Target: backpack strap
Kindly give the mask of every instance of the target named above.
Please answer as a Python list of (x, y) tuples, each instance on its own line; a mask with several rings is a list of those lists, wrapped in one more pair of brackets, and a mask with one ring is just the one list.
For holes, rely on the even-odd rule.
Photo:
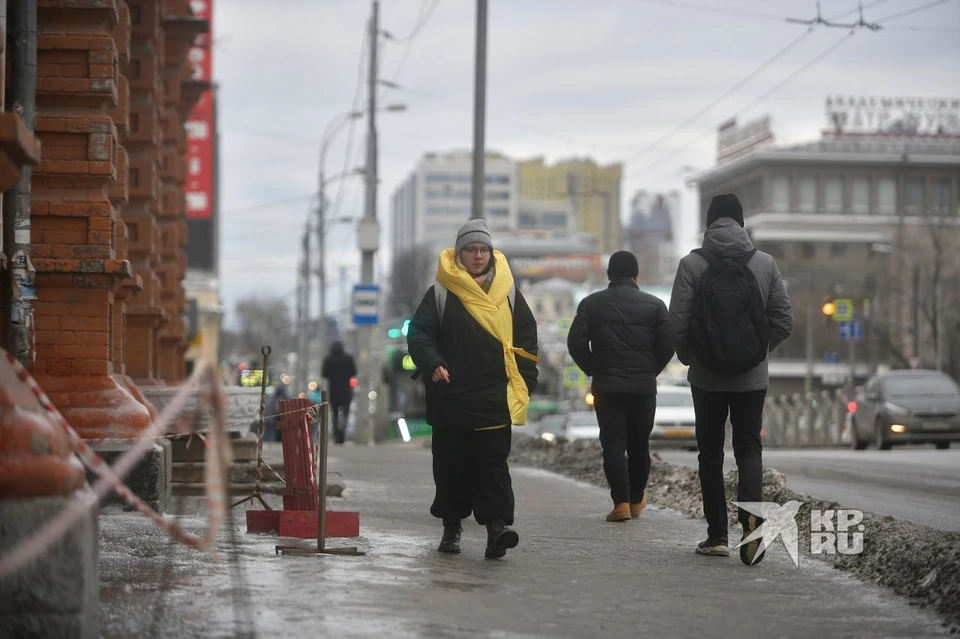
[(698, 249), (694, 249), (692, 252), (699, 255), (712, 267), (717, 267), (723, 262), (719, 255), (708, 249), (702, 248)]
[(448, 290), (439, 281), (435, 281), (434, 286), (434, 291), (438, 314), (439, 319), (442, 322)]
[(754, 248), (744, 255), (736, 259), (735, 262), (741, 265), (746, 266), (752, 258), (756, 253), (758, 249)]
[[(434, 291), (438, 314), (438, 316), (442, 322), (448, 290), (439, 281), (435, 281), (434, 286)], [(516, 295), (516, 286), (512, 285), (510, 290), (508, 293), (508, 301), (510, 305), (511, 315), (514, 311)]]

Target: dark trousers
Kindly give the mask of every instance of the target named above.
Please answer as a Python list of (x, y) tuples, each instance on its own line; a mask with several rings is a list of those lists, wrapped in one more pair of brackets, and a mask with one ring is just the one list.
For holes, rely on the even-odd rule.
[(331, 417), (333, 429), (334, 441), (337, 444), (343, 444), (345, 441), (345, 434), (349, 416), (350, 406), (350, 402), (345, 403), (331, 403)]
[[(708, 536), (712, 538), (728, 538), (727, 506), (723, 474), (725, 426), (728, 415), (732, 426), (734, 452), (739, 473), (738, 502), (762, 502), (762, 482), (763, 478), (761, 433), (762, 417), (766, 390), (743, 392), (711, 392), (693, 387), (692, 391), (696, 415), (696, 434), (699, 450), (699, 470), (704, 512), (708, 525)], [(747, 513), (738, 508), (738, 520), (744, 524)]]
[(653, 427), (656, 407), (656, 395), (602, 394), (595, 396), (595, 408), (600, 428), (600, 439), (603, 450), (604, 472), (611, 490), (611, 496), (614, 504), (639, 503), (643, 498), (650, 470), (649, 437)]
[(459, 520), (468, 518), (473, 513), (478, 523), (484, 525), (498, 519), (509, 525), (513, 524), (515, 503), (507, 460), (511, 449), (512, 430), (509, 426), (504, 428), (475, 431), (452, 428), (434, 427), (432, 438), (433, 470), (436, 492), (435, 499), (430, 511), (433, 516), (445, 520)]

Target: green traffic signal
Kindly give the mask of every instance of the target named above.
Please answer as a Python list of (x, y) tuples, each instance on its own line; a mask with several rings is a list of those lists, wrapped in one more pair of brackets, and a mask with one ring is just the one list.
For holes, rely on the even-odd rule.
[(405, 337), (408, 335), (410, 323), (412, 321), (408, 319), (406, 320), (405, 320), (403, 324), (400, 333)]
[(396, 339), (400, 337), (401, 335), (401, 329), (392, 328), (394, 329), (388, 329), (388, 337), (391, 339)]

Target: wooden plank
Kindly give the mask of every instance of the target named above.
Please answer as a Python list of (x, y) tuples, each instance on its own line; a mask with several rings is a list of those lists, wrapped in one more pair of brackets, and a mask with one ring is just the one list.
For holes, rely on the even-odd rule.
[[(280, 537), (289, 537), (305, 539), (317, 539), (317, 511), (283, 511), (280, 516), (279, 533)], [(327, 524), (326, 538), (350, 538), (359, 536), (359, 513), (355, 512), (333, 511), (327, 511)]]
[(275, 510), (246, 510), (247, 533), (263, 533), (278, 532), (280, 528), (280, 517), (281, 511)]

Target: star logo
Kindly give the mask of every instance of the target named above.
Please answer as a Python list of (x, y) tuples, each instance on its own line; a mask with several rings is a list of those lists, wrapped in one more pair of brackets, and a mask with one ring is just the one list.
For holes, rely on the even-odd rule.
[(732, 550), (737, 550), (742, 546), (753, 541), (760, 540), (760, 546), (753, 560), (753, 564), (779, 537), (787, 550), (795, 566), (799, 567), (799, 532), (796, 517), (802, 502), (794, 501), (789, 501), (782, 505), (772, 502), (734, 502), (736, 506), (760, 518), (763, 522), (758, 528), (735, 546)]

